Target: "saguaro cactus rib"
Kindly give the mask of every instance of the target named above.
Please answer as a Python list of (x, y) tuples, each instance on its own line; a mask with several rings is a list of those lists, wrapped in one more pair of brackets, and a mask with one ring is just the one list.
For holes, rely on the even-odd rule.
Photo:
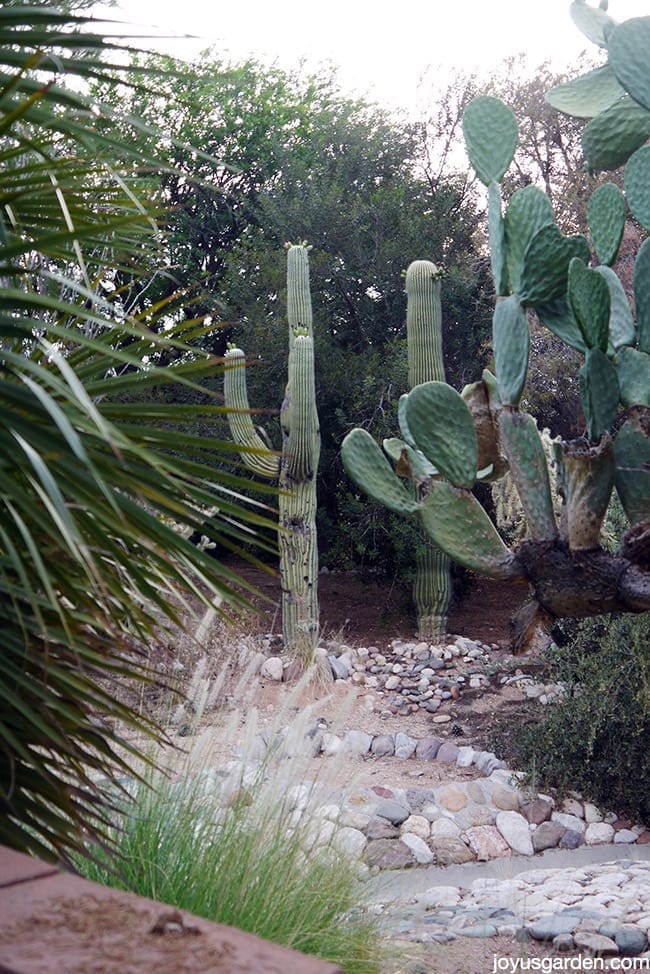
[[(442, 271), (430, 261), (419, 260), (411, 263), (406, 272), (407, 312), (406, 328), (407, 334), (408, 380), (410, 390), (431, 380), (444, 380), (442, 337), (441, 283)], [(416, 572), (413, 589), (418, 621), (418, 633), (421, 639), (435, 639), (445, 634), (447, 629), (447, 617), (452, 594), (450, 558), (424, 535), (416, 553)], [(412, 489), (418, 499), (422, 497), (422, 488), (414, 480)], [(425, 457), (421, 468), (426, 469)], [(408, 412), (408, 401), (404, 413)]]

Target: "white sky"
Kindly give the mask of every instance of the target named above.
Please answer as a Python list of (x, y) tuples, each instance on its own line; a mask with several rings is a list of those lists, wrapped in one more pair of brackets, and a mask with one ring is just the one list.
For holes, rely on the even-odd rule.
[[(291, 69), (304, 59), (310, 67), (329, 61), (339, 65), (341, 85), (351, 94), (365, 95), (389, 108), (414, 106), (419, 78), (427, 69), (430, 77), (454, 67), (487, 73), (510, 55), (526, 53), (533, 67), (549, 59), (555, 68), (570, 66), (581, 51), (598, 52), (570, 21), (569, 0), (450, 0), (443, 4), (435, 0), (383, 3), (379, 0), (328, 0), (317, 4), (306, 0), (174, 0), (122, 0), (108, 15), (175, 35), (198, 34), (199, 41), (165, 40), (155, 46), (178, 56), (191, 57), (212, 44), (223, 54), (237, 60), (252, 55)], [(609, 13), (617, 21), (650, 14), (650, 0), (610, 0)]]

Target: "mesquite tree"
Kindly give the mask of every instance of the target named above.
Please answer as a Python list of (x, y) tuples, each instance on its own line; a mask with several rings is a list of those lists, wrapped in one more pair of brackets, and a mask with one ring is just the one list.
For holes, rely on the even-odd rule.
[(232, 346), (227, 350), (224, 389), (226, 405), (235, 411), (228, 414), (231, 434), (236, 444), (242, 448), (241, 458), (252, 471), (266, 478), (277, 479), (279, 488), (279, 515), (278, 534), (282, 599), (282, 624), (285, 647), (292, 655), (306, 663), (311, 661), (319, 633), (319, 616), (317, 590), (318, 560), (316, 525), (316, 479), (320, 450), (320, 434), (316, 407), (312, 318), (307, 247), (303, 245), (287, 245), (287, 311), (289, 327), (288, 381), (280, 413), (282, 448), (279, 455), (271, 453), (255, 428), (250, 414), (246, 383), (245, 356), (241, 349)]
[[(628, 208), (642, 226), (650, 228), (650, 80), (650, 18), (635, 18), (617, 26), (605, 11), (576, 1), (570, 10), (577, 25), (609, 54), (608, 64), (548, 93), (553, 107), (590, 120), (583, 133), (583, 149), (590, 170), (613, 169), (625, 163), (625, 195), (611, 182), (596, 189), (588, 204), (589, 236), (564, 236), (556, 225), (550, 201), (532, 184), (512, 194), (504, 214), (500, 185), (517, 148), (518, 128), (513, 112), (494, 97), (478, 97), (466, 109), (463, 124), (469, 160), (487, 191), (492, 270), (497, 296), (493, 319), (494, 375), (484, 371), (482, 379), (459, 393), (439, 380), (420, 384), (409, 394), (403, 412), (418, 457), (403, 456), (396, 474), (377, 445), (363, 429), (352, 430), (343, 443), (343, 463), (359, 487), (395, 511), (418, 515), (431, 538), (456, 561), (486, 576), (529, 583), (532, 598), (516, 617), (515, 648), (525, 649), (537, 624), (563, 617), (584, 617), (615, 611), (644, 612), (650, 607), (650, 240), (645, 240), (636, 257), (634, 279), (635, 318), (613, 266), (623, 233)], [(555, 442), (554, 471), (550, 470), (534, 418), (519, 408), (528, 370), (529, 315), (533, 310), (542, 324), (585, 357), (579, 376), (586, 430), (583, 438)], [(507, 466), (515, 483), (528, 524), (528, 538), (515, 550), (508, 549), (471, 490), (478, 479), (496, 477)], [(631, 523), (615, 553), (602, 550), (599, 534), (614, 488)], [(563, 507), (558, 517), (553, 508), (550, 476), (556, 476)], [(418, 485), (419, 500), (397, 474)], [(436, 471), (422, 469), (420, 453)]]

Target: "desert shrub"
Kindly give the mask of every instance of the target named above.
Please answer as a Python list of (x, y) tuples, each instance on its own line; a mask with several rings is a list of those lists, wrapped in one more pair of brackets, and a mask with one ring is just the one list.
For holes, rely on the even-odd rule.
[(560, 644), (549, 651), (550, 678), (562, 682), (567, 690), (564, 699), (552, 707), (542, 721), (517, 730), (515, 745), (519, 766), (526, 771), (529, 781), (539, 787), (554, 788), (562, 795), (573, 789), (603, 807), (645, 822), (650, 822), (650, 793), (648, 789), (650, 764), (650, 615), (620, 614), (585, 620), (570, 627), (565, 624), (556, 635)]

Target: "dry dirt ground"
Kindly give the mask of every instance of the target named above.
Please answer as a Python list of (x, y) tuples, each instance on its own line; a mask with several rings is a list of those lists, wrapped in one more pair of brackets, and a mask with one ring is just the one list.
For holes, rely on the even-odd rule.
[[(454, 723), (462, 729), (462, 736), (454, 736), (455, 743), (486, 747), (492, 728), (505, 717), (521, 721), (535, 720), (535, 707), (517, 688), (500, 686), (497, 679), (504, 667), (541, 672), (538, 658), (512, 658), (509, 654), (510, 618), (525, 598), (525, 591), (479, 578), (470, 580), (450, 613), (449, 632), (484, 642), (494, 647), (494, 673), (490, 690), (465, 691), (458, 700), (447, 701), (442, 710), (453, 717), (448, 725), (433, 722), (433, 715), (420, 711), (405, 717), (387, 716), (385, 704), (374, 692), (345, 683), (330, 685), (310, 683), (297, 698), (294, 686), (253, 679), (248, 687), (247, 705), (258, 709), (261, 727), (269, 723), (280, 713), (301, 712), (308, 703), (316, 716), (338, 733), (352, 727), (372, 733), (392, 733), (402, 730), (417, 738), (434, 735), (445, 738)], [(334, 638), (349, 645), (387, 648), (394, 638), (414, 639), (415, 631), (408, 590), (378, 581), (364, 581), (354, 574), (332, 572), (319, 576), (319, 597), (323, 639)], [(487, 974), (495, 969), (495, 957), (540, 957), (550, 952), (535, 942), (520, 945), (514, 938), (501, 937), (486, 940), (463, 938), (449, 944), (402, 945), (398, 958), (387, 967), (386, 974)], [(427, 785), (479, 776), (477, 769), (419, 761), (352, 757), (336, 761), (336, 772), (324, 771), (322, 756), (306, 767), (306, 775), (317, 777), (325, 773), (333, 785), (396, 787)], [(247, 633), (280, 632), (278, 579), (237, 562), (234, 567), (265, 596), (256, 600), (262, 615), (248, 615), (241, 625)], [(218, 726), (226, 717), (225, 711), (207, 719), (216, 727), (209, 762), (214, 765), (233, 755), (225, 752)], [(232, 625), (227, 638), (234, 643), (241, 628)], [(192, 746), (191, 738), (176, 739), (182, 747)], [(230, 684), (236, 684), (238, 673), (231, 673)], [(236, 709), (239, 701), (234, 700), (230, 709)]]

